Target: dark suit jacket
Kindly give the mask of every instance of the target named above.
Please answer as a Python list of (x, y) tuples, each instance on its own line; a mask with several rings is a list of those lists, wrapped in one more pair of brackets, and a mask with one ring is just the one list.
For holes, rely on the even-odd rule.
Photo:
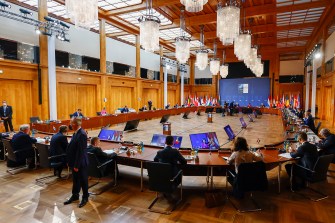
[(4, 108), (2, 105), (0, 108), (0, 117), (6, 117), (10, 118), (11, 120), (12, 116), (12, 107), (7, 105), (6, 108), (6, 116), (4, 114)]
[(121, 112), (124, 113), (130, 112), (129, 111), (129, 109), (127, 108), (123, 108)]
[(177, 149), (174, 149), (170, 146), (166, 146), (165, 148), (157, 152), (157, 154), (154, 159), (155, 162), (169, 163), (173, 166), (174, 172), (175, 175), (178, 171), (178, 167), (177, 166), (178, 162), (183, 165), (187, 163), (186, 159), (183, 157)]
[(84, 116), (81, 112), (77, 112), (77, 111), (73, 113), (72, 116), (75, 117), (80, 117), (80, 116), (84, 118)]
[(304, 124), (309, 126), (310, 129), (314, 132), (315, 132), (315, 129), (314, 120), (312, 116), (313, 115), (309, 115), (307, 119), (304, 120)]
[(86, 167), (88, 166), (87, 143), (87, 135), (85, 131), (81, 128), (73, 135), (73, 136), (67, 148), (67, 159), (69, 167), (73, 168), (77, 168)]
[(319, 148), (323, 150), (321, 151), (325, 154), (335, 154), (335, 135), (333, 134), (331, 134), (323, 140), (318, 145)]
[(66, 136), (59, 132), (58, 133), (52, 136), (50, 143), (50, 155), (52, 156), (64, 154), (66, 153), (66, 149), (68, 145), (68, 141)]
[(304, 142), (298, 149), (296, 152), (292, 153), (291, 154), (292, 158), (295, 158), (300, 157), (300, 159), (298, 162), (298, 164), (309, 169), (313, 169), (318, 157), (317, 147), (315, 145), (311, 144), (308, 142)]
[(12, 141), (13, 152), (14, 151), (25, 150), (27, 150), (21, 153), (17, 153), (17, 157), (18, 161), (20, 161), (24, 160), (29, 157), (33, 157), (34, 156), (33, 143), (36, 143), (37, 141), (35, 138), (31, 137), (27, 134), (21, 131), (19, 132), (13, 136)]
[(117, 154), (116, 153), (108, 154), (102, 151), (103, 150), (99, 147), (94, 147), (93, 145), (89, 145), (87, 149), (87, 152), (94, 153), (96, 156), (98, 160), (101, 164), (105, 162), (106, 162), (111, 159), (116, 158)]

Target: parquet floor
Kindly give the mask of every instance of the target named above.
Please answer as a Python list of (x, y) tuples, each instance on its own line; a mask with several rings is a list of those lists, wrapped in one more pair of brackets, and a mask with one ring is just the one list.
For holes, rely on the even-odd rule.
[[(282, 193), (277, 195), (277, 169), (267, 172), (270, 184), (269, 190), (265, 192), (258, 192), (253, 195), (263, 209), (261, 212), (247, 213), (242, 214), (237, 212), (230, 202), (226, 202), (221, 206), (213, 208), (206, 208), (205, 201), (206, 182), (205, 177), (184, 177), (184, 200), (171, 215), (164, 215), (150, 212), (146, 209), (155, 197), (155, 193), (148, 190), (146, 180), (144, 192), (140, 192), (140, 169), (120, 165), (120, 171), (122, 178), (114, 188), (108, 186), (109, 179), (106, 179), (101, 183), (94, 187), (93, 191), (105, 186), (107, 190), (100, 195), (91, 195), (89, 203), (85, 207), (80, 209), (74, 204), (64, 206), (63, 202), (71, 193), (72, 180), (52, 181), (45, 185), (35, 185), (35, 178), (48, 175), (53, 172), (45, 169), (29, 170), (24, 170), (13, 176), (6, 173), (5, 162), (0, 162), (0, 222), (10, 223), (15, 222), (23, 223), (38, 222), (54, 223), (59, 222), (114, 222), (118, 223), (125, 222), (203, 222), (207, 223), (214, 222), (280, 222), (284, 223), (305, 222), (335, 222), (335, 173), (329, 173), (328, 182), (314, 185), (329, 195), (328, 199), (318, 202), (311, 201), (286, 189), (288, 185), (288, 179), (286, 173), (282, 171)], [(189, 142), (187, 135), (194, 132), (216, 131), (221, 145), (227, 139), (222, 129), (225, 124), (229, 123), (235, 131), (239, 129), (239, 120), (235, 117), (226, 117), (214, 116), (214, 123), (206, 124), (206, 116), (200, 116), (190, 115), (191, 119), (185, 120), (178, 116), (170, 117), (173, 133), (178, 133), (184, 136), (183, 147), (187, 147)], [(282, 135), (281, 124), (276, 116), (264, 115), (241, 134), (248, 138), (251, 146), (258, 146), (257, 139), (261, 140), (260, 144), (265, 144), (269, 141), (274, 142), (268, 138), (280, 139)], [(152, 133), (161, 133), (162, 129), (158, 119), (140, 123), (139, 131), (125, 134), (125, 140), (150, 142)], [(225, 177), (214, 177), (215, 187), (223, 191), (225, 187)], [(96, 135), (98, 131), (89, 131), (90, 136)], [(167, 207), (167, 203), (160, 201), (161, 207)], [(124, 128), (120, 125), (111, 129)], [(90, 184), (94, 184), (94, 180), (90, 180)], [(335, 170), (335, 164), (330, 168)]]

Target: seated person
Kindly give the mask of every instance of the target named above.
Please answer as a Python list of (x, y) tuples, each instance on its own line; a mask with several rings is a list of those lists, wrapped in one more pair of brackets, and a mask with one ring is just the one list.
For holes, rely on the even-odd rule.
[(144, 111), (148, 110), (145, 104), (143, 107), (138, 110), (140, 111)]
[(314, 119), (311, 114), (311, 109), (308, 109), (305, 115), (304, 122), (305, 126), (306, 125), (314, 132), (316, 131), (314, 123)]
[[(114, 172), (114, 166), (116, 161), (117, 155), (116, 153), (106, 154), (108, 153), (103, 152), (101, 148), (99, 147), (100, 143), (100, 139), (97, 137), (92, 137), (90, 141), (90, 145), (88, 146), (87, 151), (88, 152), (95, 154), (100, 164), (102, 164), (112, 159), (115, 161), (108, 163), (104, 171), (105, 175), (112, 175)], [(118, 178), (119, 174), (119, 173), (117, 165), (116, 166), (116, 172)]]
[(106, 116), (107, 114), (106, 107), (103, 107), (103, 108), (100, 113), (101, 113), (101, 116)]
[(128, 107), (127, 106), (126, 104), (125, 106), (121, 111), (121, 113), (128, 113), (129, 111)]
[[(64, 154), (66, 155), (66, 149), (68, 145), (67, 135), (68, 129), (69, 128), (65, 125), (61, 125), (59, 128), (59, 132), (52, 136), (50, 143), (50, 148), (49, 152), (50, 156), (55, 156)], [(63, 168), (66, 164), (66, 156), (65, 156), (63, 157), (55, 158), (50, 161), (53, 162), (62, 162), (63, 164), (64, 165), (56, 169), (54, 169), (54, 175), (57, 175), (60, 179), (61, 177), (61, 173), (63, 169)]]
[(304, 113), (302, 109), (298, 108), (296, 112), (296, 114), (299, 119), (303, 119), (304, 115)]
[(175, 108), (179, 108), (179, 104), (178, 103), (173, 107)]
[(84, 118), (84, 116), (81, 109), (79, 107), (76, 112), (74, 112), (72, 116), (75, 117), (80, 117)]
[[(258, 151), (254, 153), (250, 151), (249, 151), (247, 142), (245, 138), (241, 137), (237, 137), (235, 140), (233, 149), (234, 151), (228, 159), (227, 162), (229, 164), (234, 164), (235, 166), (235, 172), (238, 173), (238, 166), (242, 163), (249, 163), (255, 161), (262, 161), (263, 157), (259, 150)], [(233, 195), (237, 198), (241, 198), (245, 197), (243, 192), (238, 190), (236, 183), (235, 178), (231, 177), (228, 177), (228, 181), (233, 185)]]
[(329, 129), (324, 128), (322, 129), (321, 129), (319, 134), (321, 135), (323, 139), (318, 142), (317, 147), (321, 149), (318, 153), (322, 155), (335, 154), (335, 135), (330, 132)]
[(24, 124), (20, 126), (20, 131), (14, 135), (11, 142), (12, 144), (13, 151), (22, 151), (22, 152), (17, 153), (16, 159), (17, 164), (15, 165), (22, 165), (26, 163), (26, 160), (28, 160), (29, 168), (34, 168), (35, 166), (34, 162), (35, 160), (35, 154), (33, 146), (33, 144), (37, 142), (38, 141), (34, 138), (29, 136), (30, 132), (30, 127), (28, 124)]
[[(298, 135), (298, 140), (301, 145), (302, 146), (299, 146), (297, 150), (290, 149), (290, 153), (292, 158), (295, 158), (300, 157), (300, 158), (297, 163), (299, 165), (312, 170), (318, 158), (318, 156), (317, 147), (307, 141), (307, 134), (304, 132), (300, 132)], [(305, 183), (303, 179), (299, 178), (299, 176), (301, 177), (308, 176), (306, 175), (310, 173), (309, 172), (301, 168), (294, 168), (293, 171), (293, 175), (292, 184), (293, 190), (297, 190), (301, 187), (305, 187)], [(288, 175), (291, 176), (291, 171), (293, 164), (286, 164), (285, 167)]]
[(252, 107), (251, 103), (248, 103), (247, 107), (250, 108)]
[(262, 102), (260, 106), (261, 108), (265, 108), (265, 106)]
[(174, 138), (171, 136), (167, 136), (165, 141), (166, 147), (163, 149), (157, 152), (157, 154), (154, 158), (155, 163), (156, 162), (169, 163), (173, 166), (173, 176), (175, 176), (179, 171), (179, 169), (177, 165), (179, 163), (183, 165), (184, 165), (187, 163), (186, 159), (182, 156), (178, 150), (172, 148), (172, 147), (174, 143)]
[(165, 109), (169, 109), (170, 107), (170, 103), (167, 103), (169, 104), (165, 106)]

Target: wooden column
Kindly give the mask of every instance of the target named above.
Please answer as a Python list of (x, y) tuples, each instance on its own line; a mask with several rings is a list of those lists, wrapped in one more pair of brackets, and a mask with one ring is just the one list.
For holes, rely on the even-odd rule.
[[(41, 76), (40, 81), (41, 91), (39, 91), (39, 96), (43, 100), (38, 99), (38, 101), (34, 102), (32, 102), (38, 104), (38, 112), (41, 116), (41, 120), (49, 119), (49, 104), (48, 77), (48, 36), (44, 35), (40, 34), (42, 35), (39, 35), (39, 54), (40, 60), (40, 74)], [(43, 17), (48, 16), (47, 5), (47, 0), (41, 0), (39, 1), (38, 2), (38, 19), (41, 21), (45, 21)]]
[(141, 74), (140, 73), (141, 69), (140, 64), (140, 37), (138, 34), (136, 37), (136, 78), (141, 78)]
[(105, 23), (105, 19), (101, 19), (99, 22), (100, 38), (100, 72), (102, 73), (106, 73), (106, 40)]

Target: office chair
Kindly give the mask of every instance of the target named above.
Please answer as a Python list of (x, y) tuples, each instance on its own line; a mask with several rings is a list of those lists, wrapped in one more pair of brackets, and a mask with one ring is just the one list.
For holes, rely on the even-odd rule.
[[(26, 149), (22, 150), (14, 151), (11, 144), (11, 141), (7, 139), (3, 139), (3, 144), (7, 153), (6, 155), (8, 160), (10, 160), (16, 163), (19, 161), (18, 158), (19, 155), (20, 157), (20, 154), (23, 154), (29, 150), (31, 149)], [(26, 160), (26, 163), (23, 165), (22, 165), (8, 169), (7, 168), (7, 172), (11, 174), (11, 175), (15, 175), (14, 171), (21, 170), (28, 168), (28, 165)]]
[(97, 116), (101, 116), (101, 112), (96, 112)]
[(37, 123), (37, 121), (40, 121), (40, 118), (37, 116), (32, 116), (34, 117), (30, 117), (30, 123)]
[[(37, 143), (36, 146), (36, 150), (38, 151), (39, 161), (39, 166), (42, 168), (47, 168), (54, 169), (54, 170), (64, 165), (61, 159), (62, 158), (66, 158), (66, 154), (63, 154), (52, 156), (49, 155), (49, 150), (47, 145)], [(35, 179), (36, 182), (42, 184), (47, 184), (43, 181), (50, 178), (57, 177), (54, 173), (53, 175), (51, 175)], [(68, 166), (68, 172), (66, 180), (69, 176), (69, 168)]]
[[(177, 206), (182, 200), (182, 169), (173, 177), (173, 168), (171, 164), (155, 162), (147, 162), (146, 165), (148, 173), (149, 179), (149, 189), (156, 192), (156, 196), (155, 198), (148, 208), (150, 212), (155, 212), (165, 214), (170, 214)], [(159, 210), (153, 209), (154, 204), (158, 201), (158, 193), (162, 193), (171, 195), (177, 188), (180, 183), (180, 196), (179, 200), (175, 202), (170, 210), (161, 211)]]
[(291, 174), (290, 181), (291, 191), (294, 192), (292, 183), (293, 181), (293, 173), (296, 172), (292, 169), (294, 168), (300, 168), (304, 170), (306, 174), (302, 175), (296, 175), (302, 178), (307, 182), (307, 186), (306, 187), (307, 189), (312, 191), (319, 195), (321, 195), (322, 196), (316, 199), (315, 199), (304, 194), (301, 193), (299, 194), (310, 199), (311, 200), (315, 201), (319, 201), (328, 198), (328, 195), (325, 194), (321, 192), (310, 187), (309, 188), (309, 184), (314, 183), (321, 182), (327, 180), (327, 173), (329, 166), (332, 161), (334, 157), (334, 154), (329, 154), (331, 155), (327, 155), (319, 156), (318, 159), (315, 164), (313, 169), (309, 169), (305, 167), (301, 166), (297, 164), (293, 164), (291, 170)]
[(320, 127), (322, 123), (323, 122), (319, 121), (315, 128), (315, 134), (317, 135), (319, 132)]
[[(98, 178), (98, 181), (95, 183), (89, 186), (89, 188), (91, 188), (96, 185), (100, 183), (101, 178), (106, 177), (105, 171), (108, 164), (114, 161), (115, 160), (111, 159), (101, 164), (98, 160), (95, 154), (93, 153), (88, 152), (88, 158), (89, 162), (88, 169), (88, 176), (91, 177)], [(114, 170), (114, 185), (112, 186), (116, 186), (117, 184), (117, 170), (116, 166), (117, 164), (115, 161)], [(100, 190), (98, 193), (92, 192), (90, 192), (90, 194), (97, 195), (99, 195), (104, 192), (104, 190)]]
[(240, 212), (245, 212), (260, 211), (262, 210), (253, 198), (253, 191), (263, 191), (267, 190), (268, 186), (268, 181), (266, 173), (266, 170), (264, 162), (260, 161), (259, 162), (241, 163), (238, 167), (238, 172), (237, 174), (231, 170), (227, 170), (226, 185), (226, 191), (227, 189), (227, 182), (229, 182), (232, 186), (237, 188), (240, 192), (250, 192), (250, 198), (254, 205), (254, 207), (250, 208), (243, 209), (239, 207), (233, 202), (229, 199), (235, 208)]

